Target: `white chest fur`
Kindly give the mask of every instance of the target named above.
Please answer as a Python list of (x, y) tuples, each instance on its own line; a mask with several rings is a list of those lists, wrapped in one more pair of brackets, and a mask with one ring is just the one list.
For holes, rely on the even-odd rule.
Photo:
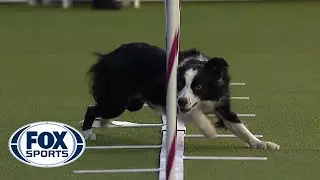
[(200, 102), (200, 103), (198, 108), (205, 114), (214, 113), (214, 110), (216, 106), (217, 102), (218, 101), (204, 101)]

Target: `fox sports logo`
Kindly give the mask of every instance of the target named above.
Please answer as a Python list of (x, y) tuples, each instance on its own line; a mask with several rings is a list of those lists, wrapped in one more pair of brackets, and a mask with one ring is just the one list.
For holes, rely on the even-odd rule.
[(26, 164), (37, 167), (42, 167), (46, 168), (57, 167), (66, 165), (78, 159), (83, 153), (85, 149), (85, 141), (83, 137), (77, 130), (70, 126), (62, 123), (52, 122), (39, 122), (28, 124), (20, 128), (14, 132), (10, 138), (9, 143), (9, 148), (12, 155), (20, 161)]

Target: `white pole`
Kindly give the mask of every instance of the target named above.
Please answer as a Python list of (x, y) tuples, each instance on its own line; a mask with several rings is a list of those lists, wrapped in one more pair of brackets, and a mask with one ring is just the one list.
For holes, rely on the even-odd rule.
[(166, 104), (167, 128), (166, 155), (167, 159), (166, 170), (166, 180), (176, 180), (175, 156), (177, 128), (177, 110), (176, 106), (177, 90), (177, 70), (178, 62), (179, 44), (180, 22), (180, 0), (165, 0), (166, 27), (166, 42), (167, 62), (167, 91)]
[(140, 0), (134, 0), (133, 4), (134, 8), (140, 8)]

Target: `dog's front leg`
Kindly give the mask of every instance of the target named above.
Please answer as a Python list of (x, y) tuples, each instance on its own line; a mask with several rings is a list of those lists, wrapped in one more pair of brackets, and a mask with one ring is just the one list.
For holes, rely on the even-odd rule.
[(201, 132), (208, 138), (212, 139), (217, 137), (217, 134), (216, 129), (212, 123), (202, 111), (197, 109), (195, 109), (190, 112), (191, 113), (179, 115), (180, 117), (178, 118), (182, 120), (185, 122), (191, 122), (189, 121), (196, 123), (196, 124)]
[(264, 149), (279, 150), (280, 146), (275, 143), (267, 141), (262, 141), (255, 137), (245, 126), (240, 120), (237, 115), (229, 110), (229, 108), (223, 108), (221, 107), (216, 109), (215, 114), (222, 119), (225, 126), (228, 129), (235, 135), (248, 144), (251, 148)]

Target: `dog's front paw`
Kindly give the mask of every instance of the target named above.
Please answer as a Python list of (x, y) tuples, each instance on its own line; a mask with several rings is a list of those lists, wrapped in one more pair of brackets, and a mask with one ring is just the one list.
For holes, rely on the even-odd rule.
[(261, 141), (256, 141), (258, 142), (254, 142), (249, 145), (251, 148), (256, 149), (267, 149), (267, 146), (265, 142)]
[(96, 133), (95, 135), (92, 131), (92, 129), (88, 129), (88, 130), (81, 131), (82, 134), (85, 140), (96, 140)]
[(250, 146), (251, 148), (258, 149), (266, 149), (275, 150), (279, 150), (280, 148), (281, 147), (277, 144), (272, 142), (266, 141), (257, 141), (259, 142), (251, 143)]
[(273, 150), (279, 150), (280, 149), (280, 145), (277, 144), (273, 142), (265, 141), (265, 145), (266, 144), (268, 149)]
[(213, 139), (217, 138), (217, 134), (215, 133), (207, 133), (206, 132), (205, 137), (209, 139)]

